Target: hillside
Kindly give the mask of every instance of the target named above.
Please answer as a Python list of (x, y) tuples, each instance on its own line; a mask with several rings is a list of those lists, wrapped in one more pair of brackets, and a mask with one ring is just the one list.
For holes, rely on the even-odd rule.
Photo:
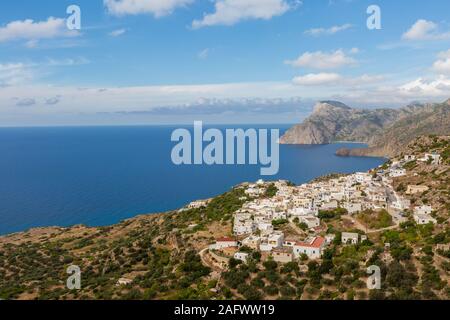
[(301, 124), (295, 126), (286, 132), (280, 141), (284, 144), (324, 144), (342, 140), (364, 142), (369, 142), (373, 136), (378, 134), (387, 126), (400, 118), (404, 111), (391, 109), (379, 109), (373, 110), (353, 109), (339, 102), (333, 101), (324, 101), (319, 103), (315, 106), (312, 114)]
[(323, 144), (342, 141), (364, 142), (370, 146), (365, 149), (339, 150), (337, 154), (345, 156), (349, 155), (356, 156), (393, 156), (399, 147), (403, 146), (419, 135), (432, 134), (446, 135), (450, 133), (450, 100), (440, 104), (414, 104), (398, 109), (377, 109), (373, 110), (353, 109), (339, 102), (327, 101), (318, 103), (313, 112), (304, 122), (291, 128), (279, 141), (284, 144)]
[[(404, 154), (400, 154), (382, 167), (372, 171), (370, 176), (384, 173), (406, 155), (422, 155), (428, 152), (441, 153), (442, 163), (412, 161), (404, 164), (406, 175), (393, 179), (392, 183), (397, 193), (409, 199), (414, 206), (431, 205), (436, 224), (417, 225), (410, 210), (405, 211), (405, 221), (395, 225), (385, 211), (366, 210), (358, 215), (356, 220), (342, 208), (320, 213), (321, 225), (317, 230), (308, 230), (301, 224), (278, 220), (273, 225), (290, 237), (331, 234), (335, 236), (321, 258), (311, 260), (306, 257), (284, 264), (262, 257), (260, 253), (244, 247), (239, 249), (251, 255), (246, 264), (230, 258), (228, 251), (216, 252), (207, 248), (219, 238), (232, 236), (232, 226), (235, 212), (251, 201), (269, 201), (278, 194), (274, 183), (267, 182), (261, 185), (263, 192), (256, 196), (250, 196), (245, 192), (253, 187), (245, 183), (201, 205), (163, 214), (139, 216), (109, 227), (90, 228), (85, 226), (40, 228), (21, 233), (0, 237), (0, 299), (309, 299), (450, 299), (450, 229), (449, 225), (450, 209), (450, 137), (419, 137), (407, 146)], [(381, 266), (383, 290), (368, 290), (365, 286), (367, 265)], [(81, 290), (68, 290), (65, 285), (67, 277), (66, 270), (72, 264), (81, 268)], [(367, 235), (368, 240), (355, 245), (345, 245), (340, 242), (344, 230)], [(426, 186), (430, 189), (422, 194), (407, 195), (405, 189), (410, 184)], [(341, 179), (344, 175), (334, 175), (326, 179)], [(283, 182), (284, 188), (297, 188)]]

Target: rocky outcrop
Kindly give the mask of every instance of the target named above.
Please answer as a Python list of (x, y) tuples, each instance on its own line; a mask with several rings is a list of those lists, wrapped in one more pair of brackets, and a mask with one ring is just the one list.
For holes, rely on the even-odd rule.
[(386, 126), (399, 118), (402, 113), (398, 110), (388, 109), (364, 110), (365, 109), (353, 109), (339, 102), (331, 101), (324, 101), (317, 104), (314, 109), (312, 114), (301, 124), (295, 126), (287, 131), (280, 141), (283, 144), (323, 144), (341, 141), (370, 142), (372, 137), (380, 133)]
[(428, 104), (422, 106), (409, 115), (403, 117), (389, 126), (370, 142), (369, 148), (357, 149), (344, 149), (338, 150), (337, 154), (344, 156), (377, 156), (392, 157), (397, 155), (403, 151), (406, 146), (418, 136), (429, 135), (450, 135), (450, 105), (448, 100), (444, 103), (440, 104)]
[(401, 147), (407, 144), (417, 136), (431, 134), (446, 135), (450, 134), (450, 99), (440, 104), (412, 104), (400, 109), (377, 109), (373, 110), (353, 109), (339, 102), (327, 101), (321, 102), (316, 105), (312, 114), (302, 123), (288, 130), (280, 140), (281, 144), (324, 144), (342, 141), (362, 142), (367, 143), (370, 147), (362, 149), (340, 149), (337, 154), (343, 156), (378, 156), (389, 157), (395, 155)]

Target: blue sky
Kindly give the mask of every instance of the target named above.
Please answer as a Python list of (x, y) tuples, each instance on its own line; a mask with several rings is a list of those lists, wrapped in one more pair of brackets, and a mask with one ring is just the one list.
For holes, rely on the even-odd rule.
[[(195, 120), (224, 123), (245, 122), (296, 122), (309, 113), (315, 100), (336, 99), (356, 107), (399, 107), (411, 101), (440, 101), (450, 97), (450, 2), (446, 0), (421, 1), (311, 0), (108, 0), (51, 1), (16, 0), (2, 1), (0, 13), (0, 125), (141, 124), (191, 122)], [(69, 31), (65, 24), (66, 8), (74, 3), (81, 8), (81, 31)], [(373, 3), (381, 8), (381, 30), (369, 30), (366, 25), (367, 9)]]

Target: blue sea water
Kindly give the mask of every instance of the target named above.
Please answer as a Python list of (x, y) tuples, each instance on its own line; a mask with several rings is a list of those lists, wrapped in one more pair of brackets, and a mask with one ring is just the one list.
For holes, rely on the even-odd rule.
[[(193, 200), (207, 198), (223, 193), (233, 186), (245, 181), (255, 181), (260, 178), (260, 166), (249, 165), (237, 166), (208, 166), (204, 165), (176, 166), (171, 162), (171, 151), (174, 144), (170, 139), (174, 126), (137, 126), (133, 127), (75, 127), (53, 128), (0, 128), (0, 235), (42, 226), (67, 226), (77, 224), (96, 226), (113, 224), (139, 214), (162, 212), (179, 208)], [(335, 151), (342, 147), (361, 147), (361, 144), (332, 144), (316, 146), (280, 146), (280, 173), (269, 180), (284, 179), (300, 184), (322, 175), (335, 172), (348, 173), (370, 169), (384, 162), (382, 158), (343, 158), (335, 156)], [(264, 128), (279, 128), (283, 133), (289, 126), (258, 126)]]

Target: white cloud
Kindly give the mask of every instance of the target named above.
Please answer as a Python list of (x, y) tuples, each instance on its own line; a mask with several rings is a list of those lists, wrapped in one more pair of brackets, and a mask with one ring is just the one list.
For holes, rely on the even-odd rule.
[(364, 75), (352, 78), (346, 80), (347, 83), (353, 85), (359, 85), (370, 84), (380, 82), (386, 79), (387, 78), (383, 75), (370, 75), (364, 74)]
[(69, 66), (73, 66), (90, 64), (90, 60), (89, 60), (84, 57), (79, 57), (75, 58), (59, 59), (54, 59), (48, 58), (45, 63), (41, 63), (40, 65), (42, 65), (52, 67), (57, 67), (62, 66), (60, 67)]
[(333, 26), (329, 28), (315, 28), (307, 30), (303, 33), (312, 36), (331, 35), (336, 34), (336, 33), (350, 29), (353, 26), (350, 24), (345, 24), (343, 25), (337, 26)]
[(348, 88), (355, 87), (359, 87), (377, 83), (380, 83), (385, 80), (385, 76), (381, 75), (369, 75), (365, 74), (360, 76), (354, 77), (345, 77), (335, 73), (317, 73), (315, 74), (309, 74), (302, 76), (295, 77), (292, 81), (295, 85), (308, 86), (321, 86), (348, 87)]
[(192, 3), (195, 0), (104, 0), (104, 4), (107, 8), (109, 13), (120, 16), (125, 15), (151, 14), (157, 17), (161, 17), (166, 16), (172, 14), (175, 9), (186, 6)]
[[(298, 57), (296, 60), (291, 60), (285, 61), (285, 63), (291, 65), (295, 67), (303, 67), (317, 69), (336, 69), (344, 66), (356, 64), (356, 60), (349, 56), (342, 50), (336, 50), (336, 51), (328, 53), (320, 51), (314, 52), (307, 52)], [(352, 49), (351, 53), (356, 51)]]
[(415, 41), (420, 40), (442, 40), (450, 38), (450, 32), (439, 32), (439, 28), (437, 24), (431, 21), (423, 20), (425, 19), (420, 19), (406, 32), (403, 34), (402, 38), (405, 40)]
[(429, 80), (423, 78), (419, 78), (413, 81), (407, 83), (399, 87), (400, 93), (404, 95), (412, 96), (417, 97), (450, 97), (450, 78), (442, 75), (437, 78)]
[(320, 73), (316, 74), (309, 74), (302, 76), (295, 77), (292, 82), (297, 85), (306, 86), (318, 86), (330, 84), (335, 83), (341, 79), (341, 75), (334, 73)]
[[(357, 77), (347, 77), (336, 74), (320, 75), (305, 77), (302, 86), (293, 82), (271, 82), (235, 83), (169, 86), (117, 87), (99, 87), (81, 88), (70, 86), (62, 87), (46, 85), (23, 85), (0, 87), (0, 125), (92, 124), (135, 123), (173, 123), (177, 121), (184, 121), (198, 120), (198, 116), (206, 117), (211, 114), (222, 113), (217, 118), (207, 118), (216, 121), (224, 121), (224, 114), (236, 112), (251, 113), (248, 118), (239, 118), (238, 122), (242, 121), (267, 119), (275, 121), (288, 118), (277, 113), (295, 110), (293, 103), (285, 109), (286, 99), (300, 96), (303, 102), (315, 100), (338, 100), (357, 107), (394, 107), (403, 106), (412, 101), (440, 102), (450, 98), (450, 77), (441, 76), (434, 79), (418, 79), (413, 81), (387, 83), (382, 76), (365, 75)], [(15, 102), (19, 102), (18, 96), (28, 100), (30, 106), (33, 98), (36, 104), (28, 108), (19, 108)], [(258, 110), (260, 108), (274, 108), (275, 113), (265, 118), (261, 115), (269, 113)], [(225, 116), (225, 121), (236, 122), (236, 117)], [(193, 109), (180, 111), (180, 107)], [(235, 101), (241, 101), (237, 107)], [(185, 114), (194, 114), (186, 118)], [(21, 104), (28, 104), (24, 99)], [(173, 108), (168, 111), (164, 108)], [(177, 116), (178, 110), (182, 113)]]
[(19, 21), (14, 21), (9, 23), (5, 26), (0, 28), (0, 42), (4, 42), (16, 40), (29, 40), (27, 46), (31, 47), (35, 44), (37, 40), (80, 35), (77, 31), (69, 31), (66, 26), (66, 23), (64, 19), (49, 17), (46, 21), (36, 22), (30, 19)]
[(441, 52), (438, 56), (439, 59), (433, 64), (433, 70), (438, 73), (441, 74), (449, 74), (450, 76), (450, 50), (447, 51), (443, 52)]
[(54, 59), (50, 58), (37, 62), (13, 62), (0, 64), (0, 88), (16, 86), (22, 86), (31, 83), (37, 79), (44, 78), (52, 73), (54, 68), (60, 68), (76, 66), (89, 64), (91, 61), (83, 57), (78, 57), (76, 58)]
[(125, 34), (128, 31), (125, 29), (118, 29), (116, 30), (115, 30), (109, 33), (110, 36), (114, 37), (118, 37)]
[(33, 77), (33, 73), (28, 65), (21, 63), (11, 63), (9, 64), (0, 64), (0, 87), (11, 86), (17, 85), (23, 83), (32, 79)]
[(243, 20), (258, 19), (268, 20), (276, 16), (279, 16), (285, 13), (289, 10), (301, 4), (301, 1), (292, 2), (288, 2), (285, 0), (217, 0), (215, 4), (215, 12), (204, 15), (203, 19), (193, 21), (192, 26), (194, 29), (208, 26), (221, 25), (233, 25)]

